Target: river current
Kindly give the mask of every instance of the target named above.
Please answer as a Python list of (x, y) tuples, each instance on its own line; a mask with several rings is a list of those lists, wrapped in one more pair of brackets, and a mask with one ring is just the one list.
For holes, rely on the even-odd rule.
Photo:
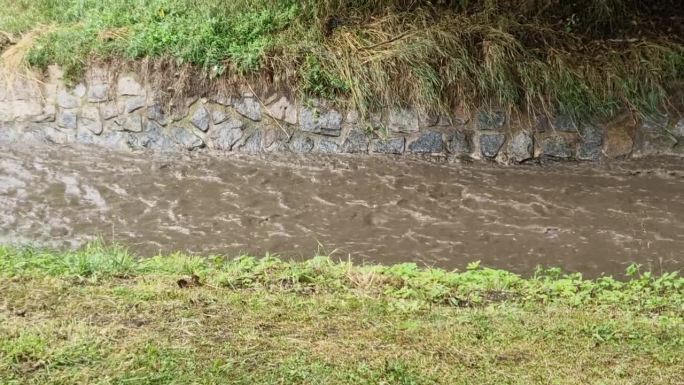
[(369, 157), (273, 155), (269, 156), (135, 153), (76, 146), (0, 146), (0, 242), (40, 244), (55, 247), (76, 247), (94, 239), (120, 243), (141, 256), (174, 251), (235, 256), (244, 253), (259, 256), (268, 252), (296, 260), (324, 252), (336, 259), (387, 263), (408, 262), (461, 270), (470, 262), (480, 260), (483, 265), (529, 274), (537, 265), (558, 267), (592, 276), (607, 274), (621, 275), (628, 264), (636, 261), (657, 272), (684, 268), (684, 162), (680, 159), (649, 159), (603, 164), (558, 164), (509, 166), (432, 162), (381, 157)]

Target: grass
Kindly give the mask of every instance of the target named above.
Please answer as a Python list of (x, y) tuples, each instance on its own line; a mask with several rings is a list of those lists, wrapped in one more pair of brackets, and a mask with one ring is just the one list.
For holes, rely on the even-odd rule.
[(9, 384), (445, 384), (682, 384), (684, 369), (684, 279), (672, 273), (657, 277), (631, 266), (625, 281), (606, 277), (585, 281), (579, 274), (563, 275), (557, 269), (539, 270), (531, 279), (473, 264), (464, 273), (420, 268), (410, 264), (390, 266), (356, 266), (319, 256), (304, 262), (284, 262), (271, 256), (256, 258), (193, 257), (177, 254), (146, 259), (135, 258), (121, 248), (92, 245), (78, 251), (62, 252), (0, 246), (0, 383)]
[(577, 1), (541, 0), (305, 0), (110, 0), (0, 0), (0, 29), (15, 42), (32, 31), (43, 31), (25, 51), (26, 63), (41, 69), (54, 62), (64, 67), (69, 78), (77, 80), (91, 61), (138, 61), (144, 59), (157, 63), (154, 72), (164, 67), (167, 81), (190, 69), (200, 78), (256, 82), (264, 87), (285, 87), (297, 90), (300, 94), (334, 99), (366, 112), (390, 106), (411, 105), (442, 112), (494, 107), (530, 112), (561, 113), (574, 117), (589, 116), (607, 117), (621, 110), (648, 113), (677, 106), (683, 101), (673, 92), (681, 83), (684, 70), (684, 19), (677, 0), (581, 0)]

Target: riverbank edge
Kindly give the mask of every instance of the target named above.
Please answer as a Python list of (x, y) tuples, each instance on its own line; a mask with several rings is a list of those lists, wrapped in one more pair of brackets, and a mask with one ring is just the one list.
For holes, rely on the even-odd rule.
[(3, 73), (0, 83), (0, 143), (38, 142), (59, 144), (77, 143), (121, 150), (148, 149), (159, 151), (199, 151), (206, 149), (222, 152), (267, 153), (272, 152), (401, 155), (448, 159), (471, 159), (509, 164), (542, 160), (597, 161), (654, 156), (684, 156), (684, 117), (662, 115), (643, 118), (627, 113), (607, 122), (580, 122), (559, 116), (524, 116), (490, 108), (468, 115), (454, 111), (452, 116), (428, 113), (415, 108), (389, 109), (365, 117), (352, 110), (342, 110), (332, 101), (316, 99), (298, 100), (288, 92), (263, 92), (259, 94), (248, 88), (224, 89), (216, 85), (197, 90), (197, 95), (181, 95), (172, 88), (158, 89), (145, 71), (119, 70), (102, 66), (91, 66), (86, 72), (83, 82), (69, 88), (60, 67), (50, 66), (46, 74)]
[(355, 264), (350, 261), (335, 261), (328, 256), (316, 255), (305, 261), (287, 261), (268, 254), (261, 258), (243, 255), (233, 258), (222, 256), (198, 256), (175, 253), (153, 257), (138, 257), (128, 252), (126, 248), (116, 245), (106, 246), (96, 241), (76, 250), (62, 251), (40, 247), (0, 245), (0, 274), (19, 277), (46, 276), (96, 283), (100, 280), (125, 279), (150, 276), (180, 277), (176, 284), (179, 288), (208, 286), (213, 288), (299, 291), (305, 292), (350, 292), (361, 290), (368, 295), (401, 299), (410, 299), (432, 304), (465, 307), (479, 306), (499, 302), (531, 302), (572, 304), (577, 306), (590, 303), (630, 307), (649, 296), (659, 300), (649, 305), (649, 309), (684, 311), (684, 277), (677, 272), (654, 273), (640, 270), (641, 265), (633, 264), (627, 268), (623, 277), (604, 276), (594, 279), (584, 279), (581, 273), (566, 273), (557, 268), (539, 268), (528, 278), (503, 270), (484, 267), (477, 261), (470, 263), (464, 271), (418, 266), (414, 262), (386, 266), (378, 264)]
[(627, 282), (606, 278), (583, 280), (579, 274), (565, 275), (554, 269), (540, 271), (531, 279), (473, 264), (465, 272), (449, 272), (406, 264), (390, 266), (362, 266), (335, 262), (321, 256), (302, 262), (284, 262), (273, 257), (225, 259), (218, 257), (199, 258), (178, 254), (138, 260), (121, 248), (91, 245), (80, 250), (67, 252), (0, 246), (0, 321), (0, 379), (6, 384), (91, 383), (241, 383), (428, 384), (514, 381), (523, 384), (552, 379), (567, 384), (590, 382), (676, 384), (684, 364), (684, 279), (673, 273), (657, 277), (631, 266)]

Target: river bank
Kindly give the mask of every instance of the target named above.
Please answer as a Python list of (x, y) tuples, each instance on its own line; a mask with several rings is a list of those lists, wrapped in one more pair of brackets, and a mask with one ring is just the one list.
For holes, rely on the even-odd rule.
[(151, 383), (322, 384), (520, 384), (543, 383), (566, 384), (679, 384), (684, 367), (684, 280), (671, 273), (657, 278), (630, 266), (626, 282), (605, 278), (585, 280), (578, 275), (565, 276), (555, 269), (539, 272), (530, 279), (472, 264), (464, 272), (452, 273), (437, 269), (417, 269), (415, 265), (369, 266), (334, 263), (322, 256), (294, 264), (273, 258), (196, 258), (178, 254), (150, 259), (136, 259), (121, 249), (93, 245), (75, 252), (55, 252), (26, 248), (0, 247), (0, 381), (5, 384), (147, 384)]
[(552, 160), (600, 162), (661, 155), (684, 156), (684, 121), (682, 17), (674, 0), (643, 1), (629, 0), (559, 2), (555, 0), (404, 1), (289, 1), (155, 0), (150, 2), (75, 0), (0, 1), (0, 142), (78, 143), (121, 149), (263, 153), (386, 154), (474, 160), (511, 164)]

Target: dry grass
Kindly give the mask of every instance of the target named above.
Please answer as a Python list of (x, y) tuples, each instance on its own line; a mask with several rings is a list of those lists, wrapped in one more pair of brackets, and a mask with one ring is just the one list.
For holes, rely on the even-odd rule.
[(38, 26), (22, 36), (19, 40), (15, 41), (7, 34), (3, 34), (10, 43), (5, 47), (0, 56), (0, 73), (5, 84), (4, 88), (14, 93), (16, 84), (26, 84), (30, 87), (40, 82), (40, 76), (33, 71), (26, 60), (27, 52), (33, 48), (37, 40), (50, 33), (51, 28), (46, 26)]

